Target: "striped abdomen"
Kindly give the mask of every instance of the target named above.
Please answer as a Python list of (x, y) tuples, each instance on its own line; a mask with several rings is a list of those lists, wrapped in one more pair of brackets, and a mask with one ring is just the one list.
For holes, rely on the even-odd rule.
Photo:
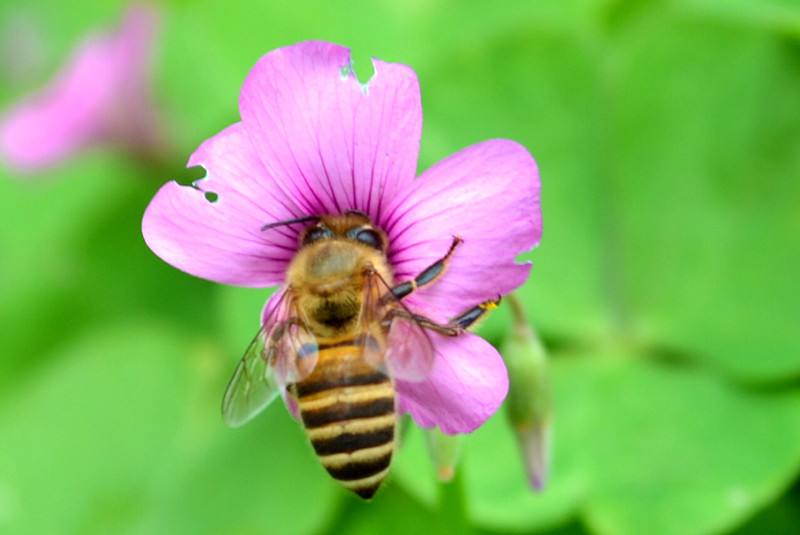
[(393, 452), (396, 420), (394, 388), (390, 378), (365, 362), (359, 349), (350, 338), (329, 343), (319, 339), (319, 351), (317, 364), (310, 376), (295, 386), (301, 417), (312, 445), (326, 470), (344, 486), (366, 499), (371, 498), (377, 490), (388, 472)]

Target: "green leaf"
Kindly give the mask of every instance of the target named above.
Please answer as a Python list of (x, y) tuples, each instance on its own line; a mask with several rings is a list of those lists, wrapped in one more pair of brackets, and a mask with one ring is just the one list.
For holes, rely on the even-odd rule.
[(345, 503), (346, 507), (341, 516), (324, 532), (333, 535), (370, 535), (375, 533), (404, 535), (409, 533), (444, 534), (453, 533), (463, 526), (463, 518), (441, 511), (436, 511), (422, 505), (396, 486), (391, 483), (377, 493), (372, 502), (366, 503), (350, 497)]
[[(587, 478), (587, 492), (580, 510), (591, 528), (603, 533), (712, 533), (734, 526), (777, 495), (787, 485), (800, 465), (800, 393), (751, 393), (725, 383), (711, 375), (692, 369), (672, 369), (629, 357), (610, 356), (559, 361), (555, 367), (557, 400), (554, 455), (575, 466), (565, 474), (579, 472)], [(554, 483), (559, 477), (558, 463), (553, 470)]]
[(794, 0), (683, 0), (679, 2), (680, 6), (689, 11), (714, 20), (728, 21), (747, 26), (758, 26), (795, 37), (800, 37), (800, 5)]
[(189, 385), (185, 342), (160, 329), (130, 327), (97, 334), (80, 340), (60, 354), (32, 380), (17, 385), (0, 398), (0, 434), (3, 438), (0, 459), (0, 486), (6, 502), (1, 505), (0, 530), (14, 533), (97, 532), (117, 531), (135, 521), (147, 501), (149, 479), (163, 462), (182, 416)]
[(45, 176), (27, 181), (16, 180), (8, 176), (0, 176), (0, 194), (4, 198), (3, 224), (0, 228), (0, 292), (3, 296), (0, 321), (5, 327), (0, 333), (0, 342), (7, 357), (0, 361), (0, 384), (8, 379), (12, 371), (36, 367), (50, 351), (94, 321), (110, 322), (117, 318), (163, 318), (190, 326), (194, 331), (211, 331), (213, 314), (207, 308), (212, 286), (184, 274), (164, 263), (149, 250), (141, 236), (141, 216), (158, 184), (149, 181), (149, 170), (106, 154), (88, 154)]
[(653, 20), (630, 38), (632, 42), (646, 33), (647, 40), (628, 51), (618, 90), (608, 105), (618, 113), (610, 133), (622, 151), (613, 169), (614, 204), (608, 207), (618, 217), (620, 275), (625, 287), (621, 294), (629, 326), (653, 344), (702, 360), (746, 379), (773, 380), (800, 374), (800, 340), (795, 334), (796, 318), (800, 317), (800, 280), (789, 266), (800, 265), (800, 186), (800, 67), (795, 50), (779, 36), (747, 28), (732, 28), (679, 19), (667, 24), (663, 19)]
[[(564, 523), (575, 513), (583, 487), (580, 473), (566, 474), (561, 470), (562, 459), (557, 458), (554, 469), (558, 475), (542, 494), (534, 494), (529, 486), (513, 434), (507, 424), (505, 414), (501, 410), (477, 431), (464, 438), (463, 455), (455, 471), (463, 473), (463, 482), (466, 487), (466, 512), (477, 525), (495, 529), (513, 531), (548, 528)], [(434, 469), (425, 446), (423, 432), (414, 425), (410, 425), (392, 469), (393, 481), (430, 508), (437, 508), (441, 504), (443, 491), (448, 484), (440, 484), (436, 482)]]
[(253, 424), (237, 432), (223, 427), (218, 409), (226, 373), (220, 351), (208, 342), (192, 344), (162, 328), (145, 325), (118, 328), (84, 337), (56, 357), (39, 374), (3, 395), (0, 411), (0, 431), (3, 437), (0, 465), (0, 530), (21, 533), (75, 532), (86, 533), (130, 532), (253, 533), (278, 525), (282, 533), (314, 533), (330, 517), (337, 489), (315, 458), (301, 430), (278, 403)]
[(799, 392), (751, 394), (698, 371), (666, 368), (644, 362), (594, 358), (561, 363), (561, 381), (557, 382), (562, 400), (557, 401), (562, 424), (557, 431), (557, 446), (574, 450), (582, 466), (591, 476), (591, 484), (583, 511), (585, 520), (597, 531), (607, 533), (641, 532), (658, 533), (707, 533), (721, 531), (742, 521), (782, 491), (800, 466), (800, 397)]
[(219, 305), (217, 311), (225, 347), (231, 354), (231, 374), (235, 364), (247, 348), (249, 344), (261, 327), (262, 312), (267, 301), (275, 289), (264, 289), (242, 288), (227, 286), (220, 286), (217, 292)]
[(233, 430), (222, 427), (218, 406), (222, 391), (220, 387), (205, 413), (205, 420), (183, 434), (173, 455), (173, 460), (157, 478), (161, 486), (152, 501), (152, 510), (142, 525), (146, 533), (261, 533), (274, 530), (289, 534), (315, 533), (329, 521), (337, 503), (346, 491), (338, 488), (316, 459), (300, 425), (290, 417), (280, 400), (268, 408), (259, 418), (242, 429)]
[(436, 481), (435, 470), (426, 447), (423, 432), (407, 416), (403, 423), (404, 430), (401, 434), (398, 451), (392, 465), (392, 483), (401, 486), (417, 500), (429, 507), (434, 508), (438, 505), (441, 485)]
[(800, 523), (800, 507), (798, 507), (798, 494), (796, 486), (793, 490), (789, 492), (780, 499), (763, 510), (734, 532), (735, 535), (756, 535), (768, 533), (791, 533)]

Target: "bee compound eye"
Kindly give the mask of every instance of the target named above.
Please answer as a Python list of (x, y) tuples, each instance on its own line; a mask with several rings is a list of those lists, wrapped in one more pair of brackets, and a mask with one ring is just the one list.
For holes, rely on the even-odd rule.
[(382, 241), (380, 235), (375, 231), (371, 229), (362, 229), (357, 232), (355, 237), (356, 241), (377, 249), (381, 249), (382, 245)]
[(308, 231), (305, 236), (303, 240), (303, 244), (306, 245), (325, 239), (332, 237), (333, 233), (330, 229), (320, 226), (315, 226)]

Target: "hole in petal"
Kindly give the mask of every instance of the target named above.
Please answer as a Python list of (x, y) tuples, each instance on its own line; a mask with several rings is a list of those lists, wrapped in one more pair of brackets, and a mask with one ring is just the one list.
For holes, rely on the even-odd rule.
[(347, 74), (353, 73), (362, 86), (362, 91), (366, 94), (369, 82), (374, 74), (374, 66), (370, 55), (358, 49), (353, 49), (351, 52), (351, 56), (350, 65), (346, 66), (347, 70)]
[(205, 192), (205, 197), (208, 202), (213, 203), (217, 202), (219, 195), (215, 192), (214, 192), (209, 191)]
[(184, 186), (194, 186), (197, 181), (206, 177), (206, 171), (204, 167), (199, 165), (188, 168), (182, 167), (171, 173), (177, 183)]

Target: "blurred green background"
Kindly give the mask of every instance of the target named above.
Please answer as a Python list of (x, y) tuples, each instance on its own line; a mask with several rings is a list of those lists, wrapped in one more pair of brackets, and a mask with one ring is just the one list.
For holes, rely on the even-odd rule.
[[(166, 166), (155, 167), (111, 150), (94, 150), (31, 180), (0, 170), (0, 533), (484, 533), (619, 534), (796, 533), (800, 525), (800, 3), (786, 0), (456, 2), (444, 0), (384, 0), (372, 3), (208, 1), (176, 0), (163, 4), (155, 85), (174, 143)], [(541, 495), (529, 491), (511, 432), (501, 412), (465, 441), (458, 476), (450, 486), (436, 483), (418, 430), (411, 428), (388, 483), (372, 503), (364, 504), (337, 487), (317, 464), (300, 428), (278, 404), (242, 430), (225, 429), (217, 408), (230, 372), (258, 325), (258, 312), (269, 291), (222, 287), (192, 278), (166, 265), (147, 249), (139, 233), (142, 211), (161, 183), (174, 178), (187, 183), (203, 173), (181, 167), (198, 144), (236, 119), (240, 84), (258, 57), (273, 48), (314, 37), (352, 46), (360, 78), (370, 76), (369, 56), (410, 64), (420, 76), (425, 114), (420, 169), (469, 144), (493, 137), (515, 138), (529, 148), (540, 164), (545, 231), (530, 280), (519, 294), (551, 353), (555, 407), (552, 478)], [(20, 19), (38, 34), (38, 60), (19, 76), (2, 78), (0, 110), (46, 81), (87, 31), (117, 24), (122, 3), (6, 0), (0, 10), (4, 59), (21, 53), (9, 29)], [(499, 344), (508, 326), (509, 312), (501, 308), (482, 328), (482, 334)]]

